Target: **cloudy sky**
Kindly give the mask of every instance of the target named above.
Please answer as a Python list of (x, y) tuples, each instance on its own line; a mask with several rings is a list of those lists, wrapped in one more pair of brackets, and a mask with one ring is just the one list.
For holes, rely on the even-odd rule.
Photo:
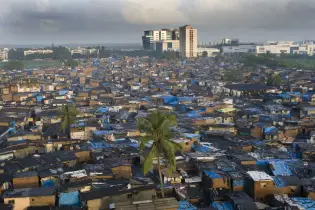
[(176, 27), (185, 24), (189, 24), (198, 29), (199, 41), (215, 41), (224, 37), (238, 38), (243, 41), (288, 40), (296, 40), (315, 39), (315, 0), (0, 0), (0, 44), (14, 44), (87, 43), (140, 43), (143, 30), (159, 28)]

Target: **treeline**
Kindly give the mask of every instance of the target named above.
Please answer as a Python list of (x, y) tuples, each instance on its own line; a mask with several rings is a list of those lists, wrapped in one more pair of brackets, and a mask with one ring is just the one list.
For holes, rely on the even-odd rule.
[(72, 58), (71, 53), (69, 49), (65, 47), (60, 46), (58, 47), (45, 48), (53, 51), (53, 53), (49, 53), (45, 54), (38, 53), (30, 54), (25, 56), (24, 53), (24, 51), (31, 50), (31, 49), (24, 48), (12, 49), (9, 50), (8, 55), (9, 60), (27, 60), (44, 59), (63, 60), (67, 60)]
[(281, 67), (294, 69), (292, 68), (310, 70), (315, 70), (315, 57), (311, 57), (306, 55), (286, 55), (276, 56), (269, 53), (264, 54), (256, 56), (254, 55), (250, 55), (246, 57), (242, 61), (245, 66), (249, 66), (254, 67), (258, 65), (262, 65), (271, 68)]
[(136, 50), (125, 51), (119, 50), (109, 50), (102, 46), (98, 46), (93, 48), (98, 50), (92, 53), (88, 52), (85, 54), (72, 54), (68, 48), (61, 46), (57, 47), (53, 46), (45, 49), (49, 49), (53, 51), (53, 53), (45, 54), (36, 53), (24, 56), (24, 51), (31, 50), (26, 48), (10, 49), (8, 55), (9, 60), (27, 60), (46, 59), (59, 60), (80, 59), (100, 58), (115, 57), (122, 57), (126, 56), (133, 57), (141, 57), (146, 56), (163, 59), (175, 59), (179, 58), (179, 53), (174, 51), (158, 52), (154, 51)]

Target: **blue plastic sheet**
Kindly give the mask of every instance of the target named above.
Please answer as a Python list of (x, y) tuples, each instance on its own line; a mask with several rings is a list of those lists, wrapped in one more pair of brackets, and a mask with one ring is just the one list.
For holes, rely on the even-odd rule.
[(234, 185), (232, 186), (244, 186), (244, 180), (242, 179), (235, 179), (237, 180), (233, 180), (232, 184)]
[(60, 193), (59, 198), (59, 206), (78, 206), (80, 205), (79, 196), (79, 192), (77, 191), (73, 191), (75, 192), (64, 193)]
[(179, 206), (178, 210), (197, 210), (197, 207), (193, 206), (192, 204), (187, 201), (180, 201), (178, 202)]
[(189, 133), (184, 133), (184, 136), (187, 138), (198, 138), (201, 136), (199, 134)]
[(166, 104), (170, 104), (170, 103), (178, 100), (177, 97), (173, 96), (163, 96), (161, 97), (163, 100), (165, 105)]
[(198, 152), (206, 153), (210, 151), (211, 150), (207, 147), (201, 146), (197, 147), (193, 145), (192, 144), (192, 149), (193, 149)]
[(299, 197), (295, 197), (290, 199), (305, 209), (310, 210), (315, 210), (315, 201), (311, 200), (313, 199), (307, 198)]
[(68, 92), (68, 90), (59, 90), (59, 95), (66, 95)]
[(230, 203), (226, 202), (221, 202), (217, 201), (219, 202), (214, 202), (210, 205), (213, 205), (211, 206), (219, 210), (233, 210), (232, 205)]
[(217, 178), (221, 178), (223, 177), (219, 174), (206, 170), (204, 170), (204, 173), (211, 178), (215, 179)]
[(111, 148), (111, 145), (104, 142), (91, 142), (90, 146), (94, 149), (100, 149)]
[(105, 113), (109, 111), (109, 108), (107, 107), (101, 107), (97, 109), (96, 112), (97, 113)]
[(274, 177), (274, 182), (276, 187), (278, 188), (285, 187), (285, 183), (283, 179), (279, 177)]
[(284, 161), (279, 160), (277, 161), (271, 161), (269, 162), (271, 170), (274, 176), (291, 176), (293, 175), (291, 171), (288, 166)]
[(46, 181), (42, 181), (42, 186), (45, 187), (53, 187), (54, 185), (54, 180), (44, 180)]
[(41, 102), (43, 98), (43, 96), (39, 95), (37, 97), (36, 95), (36, 100), (37, 102)]

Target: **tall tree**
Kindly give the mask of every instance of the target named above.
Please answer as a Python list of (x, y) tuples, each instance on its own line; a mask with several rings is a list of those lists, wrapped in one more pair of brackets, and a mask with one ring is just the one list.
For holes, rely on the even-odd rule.
[(274, 75), (270, 75), (267, 80), (267, 85), (272, 86), (280, 86), (282, 82), (282, 78), (277, 74), (272, 74)]
[(137, 122), (137, 126), (139, 130), (146, 133), (146, 136), (141, 139), (140, 144), (140, 148), (143, 149), (148, 142), (148, 141), (153, 140), (153, 143), (151, 147), (150, 151), (146, 157), (143, 166), (143, 171), (146, 175), (152, 167), (152, 163), (153, 159), (157, 159), (157, 166), (159, 175), (162, 197), (164, 197), (164, 185), (161, 172), (161, 160), (163, 157), (168, 165), (170, 174), (176, 170), (176, 164), (175, 153), (178, 151), (182, 152), (183, 146), (170, 140), (175, 134), (169, 128), (177, 125), (177, 120), (175, 115), (162, 113), (158, 111), (154, 111), (144, 118), (139, 118)]
[(207, 51), (203, 51), (202, 53), (202, 57), (208, 57), (208, 52)]
[(60, 111), (60, 116), (62, 121), (61, 126), (61, 132), (65, 133), (70, 139), (70, 127), (75, 121), (75, 119), (78, 113), (79, 113), (75, 106), (68, 104), (63, 106), (62, 107)]

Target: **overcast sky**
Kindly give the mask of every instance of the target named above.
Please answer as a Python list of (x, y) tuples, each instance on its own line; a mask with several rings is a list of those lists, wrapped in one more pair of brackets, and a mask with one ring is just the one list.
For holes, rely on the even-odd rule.
[(189, 24), (198, 29), (198, 35), (199, 41), (215, 41), (223, 37), (238, 38), (243, 41), (288, 40), (296, 40), (315, 39), (315, 0), (0, 0), (0, 44), (47, 44), (54, 43), (58, 44), (73, 43), (141, 43), (141, 36), (146, 29), (177, 27), (185, 24)]

